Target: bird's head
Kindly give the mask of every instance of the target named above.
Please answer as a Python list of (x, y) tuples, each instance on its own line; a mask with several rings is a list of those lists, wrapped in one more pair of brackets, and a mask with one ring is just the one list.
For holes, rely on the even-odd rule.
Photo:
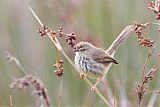
[(75, 46), (74, 52), (80, 53), (87, 54), (91, 51), (91, 48), (92, 50), (94, 46), (91, 44), (87, 42), (80, 42), (76, 45)]

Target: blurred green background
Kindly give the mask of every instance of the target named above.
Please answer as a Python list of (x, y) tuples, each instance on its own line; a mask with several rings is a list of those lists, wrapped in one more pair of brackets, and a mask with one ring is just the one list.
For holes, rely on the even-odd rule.
[[(52, 107), (57, 107), (59, 100), (62, 107), (95, 107), (99, 106), (101, 107), (106, 106), (105, 104), (97, 95), (90, 91), (90, 87), (83, 81), (79, 77), (67, 60), (62, 55), (61, 57), (64, 61), (65, 74), (59, 78), (54, 75), (55, 68), (53, 66), (56, 60), (56, 50), (54, 46), (47, 36), (42, 38), (37, 32), (39, 25), (27, 7), (30, 5), (40, 18), (44, 24), (49, 26), (54, 30), (58, 29), (59, 26), (63, 27), (65, 32), (69, 33), (73, 32), (79, 36), (76, 42), (84, 41), (88, 41), (102, 48), (108, 48), (114, 40), (127, 25), (131, 24), (135, 21), (143, 23), (150, 22), (155, 22), (155, 16), (147, 8), (147, 0), (44, 0), (0, 0), (0, 65), (0, 107), (6, 107), (10, 106), (9, 95), (12, 94), (13, 104), (16, 107), (31, 106), (35, 106), (35, 98), (30, 95), (32, 88), (30, 88), (23, 92), (9, 89), (9, 85), (12, 77), (20, 78), (24, 75), (18, 67), (14, 64), (9, 64), (5, 57), (5, 52), (8, 51), (18, 58), (25, 69), (29, 73), (38, 76), (43, 82), (48, 91)], [(117, 66), (113, 65), (106, 77), (107, 81), (105, 92), (106, 98), (113, 103), (115, 88), (115, 81), (118, 84), (116, 89), (117, 95), (117, 107), (136, 107), (138, 103), (137, 96), (134, 90), (140, 80), (142, 70), (145, 59), (148, 53), (149, 48), (140, 46), (137, 41), (135, 34), (133, 34), (120, 46), (116, 52), (115, 57), (119, 63)], [(155, 51), (149, 60), (147, 65), (146, 72), (155, 64), (159, 67), (160, 60), (157, 56), (160, 44), (160, 39), (157, 26), (149, 26), (146, 31), (147, 36), (155, 40)], [(142, 105), (143, 107), (147, 107), (151, 101), (155, 98), (154, 107), (160, 107), (160, 97), (153, 93), (145, 95)], [(160, 78), (159, 80), (160, 73), (158, 71), (154, 79), (149, 84), (149, 90), (155, 90), (160, 88)], [(73, 59), (74, 54), (70, 48), (66, 44), (62, 38), (58, 38), (67, 54)], [(61, 99), (59, 98), (60, 94), (60, 84), (63, 85), (62, 90), (62, 95)], [(98, 87), (105, 87), (101, 83)]]

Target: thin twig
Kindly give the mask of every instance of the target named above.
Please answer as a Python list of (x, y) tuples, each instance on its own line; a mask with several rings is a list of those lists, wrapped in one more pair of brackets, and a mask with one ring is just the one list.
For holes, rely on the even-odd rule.
[(116, 94), (117, 86), (117, 82), (116, 80), (115, 86), (114, 99), (114, 107), (116, 107)]
[(155, 93), (153, 93), (149, 101), (148, 102), (147, 107), (154, 107), (154, 105), (157, 99), (157, 94)]
[(40, 102), (40, 107), (44, 107), (44, 103), (43, 96), (42, 96), (39, 98)]
[(10, 96), (10, 107), (13, 107), (13, 103), (11, 93)]
[(153, 24), (159, 26), (160, 24), (160, 23), (150, 22), (148, 23)]
[(58, 107), (61, 107), (62, 103), (62, 99), (63, 89), (63, 80), (61, 79), (60, 83), (59, 92), (58, 103)]
[(6, 57), (9, 61), (10, 63), (14, 63), (20, 68), (22, 72), (26, 75), (28, 74), (23, 67), (18, 59), (9, 52), (6, 52)]
[(154, 51), (154, 47), (152, 51), (150, 50), (149, 49), (149, 53), (145, 60), (145, 61), (142, 72), (142, 81), (143, 83), (144, 73), (146, 68), (147, 62), (149, 58), (153, 53)]

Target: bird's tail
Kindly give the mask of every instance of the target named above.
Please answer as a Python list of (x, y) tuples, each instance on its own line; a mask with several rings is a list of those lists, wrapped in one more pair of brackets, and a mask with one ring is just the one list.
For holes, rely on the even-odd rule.
[(111, 56), (115, 50), (120, 46), (127, 37), (129, 37), (130, 33), (132, 33), (134, 30), (134, 25), (130, 25), (126, 27), (115, 40), (111, 45), (106, 52), (110, 54)]

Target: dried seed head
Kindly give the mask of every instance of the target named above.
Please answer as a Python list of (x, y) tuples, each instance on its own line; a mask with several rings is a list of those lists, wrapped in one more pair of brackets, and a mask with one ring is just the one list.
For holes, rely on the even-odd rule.
[(64, 73), (64, 69), (62, 65), (64, 63), (63, 60), (58, 60), (60, 61), (55, 61), (57, 62), (53, 65), (56, 69), (54, 72), (54, 74), (58, 77), (62, 76)]
[(148, 83), (149, 81), (153, 79), (155, 72), (156, 74), (157, 69), (158, 68), (154, 65), (150, 70), (144, 77), (143, 81), (144, 83)]
[(47, 35), (48, 32), (52, 38), (53, 37), (54, 37), (56, 33), (56, 32), (51, 30), (51, 28), (47, 26), (44, 26), (38, 29), (38, 34), (39, 32), (41, 36)]
[(149, 9), (154, 13), (156, 14), (156, 20), (160, 20), (160, 0), (155, 0), (157, 1), (149, 1), (148, 4), (148, 9)]
[[(148, 9), (151, 10), (155, 15), (156, 13), (156, 15), (155, 19), (158, 20), (160, 20), (160, 0), (155, 0), (157, 1), (149, 1), (148, 4)], [(157, 30), (160, 31), (160, 29)]]
[(50, 103), (47, 91), (45, 87), (44, 88), (43, 84), (39, 79), (32, 75), (27, 75), (23, 77), (18, 79), (14, 78), (13, 79), (11, 85), (10, 83), (10, 88), (16, 88), (20, 90), (23, 90), (24, 91), (27, 87), (32, 86), (33, 86), (34, 89), (32, 95), (37, 96), (38, 99), (37, 100), (41, 99), (39, 98), (43, 98), (43, 99), (46, 103), (48, 107), (50, 104)]
[(50, 32), (51, 30), (48, 26), (44, 26), (38, 29), (38, 34), (39, 32), (41, 36), (43, 36)]
[(145, 46), (152, 47), (154, 43), (154, 41), (149, 38), (145, 37), (143, 34), (143, 32), (149, 24), (149, 23), (142, 24), (140, 23), (135, 22), (134, 27), (135, 25), (135, 29), (134, 30), (137, 36), (139, 44), (142, 46)]
[(64, 73), (64, 68), (60, 68), (60, 69), (54, 71), (55, 75), (58, 77), (62, 76)]
[(70, 34), (66, 34), (67, 36), (65, 38), (66, 42), (73, 48), (75, 48), (75, 44), (74, 41), (76, 40), (76, 36), (73, 32)]
[(134, 30), (138, 37), (141, 38), (139, 37), (143, 34), (143, 30), (147, 29), (145, 28), (150, 24), (148, 23), (143, 24), (135, 22), (134, 23), (135, 29)]
[(143, 37), (144, 38), (140, 38), (138, 41), (140, 45), (145, 46), (152, 47), (154, 43), (154, 41), (149, 38)]
[(59, 63), (63, 64), (64, 63), (63, 60), (59, 60)]
[(76, 40), (76, 36), (73, 32), (69, 34), (67, 34), (63, 32), (63, 28), (62, 27), (58, 27), (60, 28), (56, 31), (52, 31), (50, 27), (46, 26), (44, 26), (38, 29), (38, 34), (39, 32), (41, 36), (43, 36), (47, 34), (47, 33), (51, 34), (49, 35), (53, 37), (57, 34), (58, 34), (60, 38), (61, 37), (65, 36), (65, 39), (68, 44), (73, 48), (75, 47), (75, 45), (74, 41)]
[(148, 90), (148, 88), (147, 83), (151, 80), (153, 79), (154, 75), (157, 70), (157, 67), (154, 65), (150, 70), (142, 79), (142, 83), (140, 85), (139, 83), (136, 90), (138, 97), (139, 101), (139, 105), (140, 104), (142, 100), (144, 95)]

